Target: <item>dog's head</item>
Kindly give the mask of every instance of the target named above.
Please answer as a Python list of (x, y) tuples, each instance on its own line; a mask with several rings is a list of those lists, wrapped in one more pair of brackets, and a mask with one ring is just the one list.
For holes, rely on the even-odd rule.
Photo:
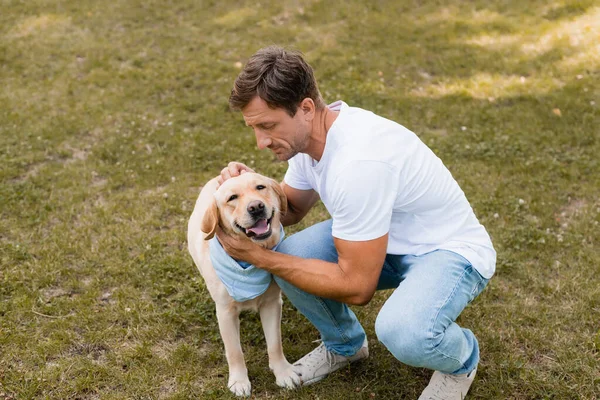
[(280, 217), (287, 212), (287, 200), (279, 183), (271, 179), (256, 173), (245, 173), (227, 180), (215, 192), (213, 201), (208, 208), (202, 220), (201, 229), (207, 235), (205, 240), (212, 239), (218, 225), (227, 234), (247, 238), (265, 247), (271, 248), (278, 243), (280, 235)]

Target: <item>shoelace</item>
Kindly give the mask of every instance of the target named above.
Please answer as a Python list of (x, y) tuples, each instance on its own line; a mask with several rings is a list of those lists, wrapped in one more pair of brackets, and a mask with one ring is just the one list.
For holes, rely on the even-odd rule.
[[(448, 384), (451, 383), (450, 388), (453, 388), (453, 393), (451, 394), (456, 394), (457, 392), (455, 388), (459, 382), (460, 381), (451, 375), (445, 374), (444, 373), (442, 381), (438, 381), (438, 385), (435, 388), (435, 392), (430, 396), (428, 400), (443, 400), (448, 394)], [(441, 397), (440, 394), (444, 394), (444, 397)]]
[(303, 363), (297, 365), (305, 365), (311, 369), (319, 366), (318, 361), (322, 360), (322, 353), (325, 352), (325, 356), (328, 363), (331, 368), (335, 361), (333, 354), (327, 350), (322, 340), (317, 340), (312, 343), (321, 343), (317, 348), (307, 355), (306, 360), (303, 361)]

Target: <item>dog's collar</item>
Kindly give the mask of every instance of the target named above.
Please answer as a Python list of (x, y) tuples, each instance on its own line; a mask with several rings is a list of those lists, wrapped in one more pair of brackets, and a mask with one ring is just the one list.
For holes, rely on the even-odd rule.
[[(241, 302), (253, 299), (264, 293), (268, 288), (272, 280), (272, 276), (268, 271), (258, 268), (251, 264), (242, 261), (238, 261), (229, 256), (215, 236), (209, 242), (210, 256), (215, 272), (226, 288), (230, 296), (236, 301)], [(280, 226), (280, 238), (278, 244), (271, 249), (276, 250), (283, 240), (285, 235), (282, 224)]]

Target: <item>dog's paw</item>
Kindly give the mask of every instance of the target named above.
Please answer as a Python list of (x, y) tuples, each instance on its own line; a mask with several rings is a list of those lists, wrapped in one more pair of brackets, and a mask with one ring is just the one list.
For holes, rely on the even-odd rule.
[(301, 385), (301, 379), (299, 375), (294, 371), (294, 367), (290, 364), (287, 365), (277, 370), (273, 370), (276, 378), (276, 384), (282, 388), (293, 389)]
[(247, 377), (246, 379), (229, 380), (228, 385), (231, 392), (237, 396), (249, 397), (251, 393), (251, 384)]

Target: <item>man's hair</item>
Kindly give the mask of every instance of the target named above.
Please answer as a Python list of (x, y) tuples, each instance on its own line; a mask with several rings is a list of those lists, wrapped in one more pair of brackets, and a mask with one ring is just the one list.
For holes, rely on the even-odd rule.
[(229, 100), (230, 107), (234, 110), (241, 110), (257, 95), (262, 99), (272, 108), (283, 108), (292, 118), (296, 113), (297, 107), (306, 98), (311, 98), (314, 102), (317, 109), (322, 109), (325, 105), (320, 93), (311, 67), (303, 58), (300, 52), (285, 49), (278, 46), (270, 46), (261, 49), (253, 55), (235, 81)]

